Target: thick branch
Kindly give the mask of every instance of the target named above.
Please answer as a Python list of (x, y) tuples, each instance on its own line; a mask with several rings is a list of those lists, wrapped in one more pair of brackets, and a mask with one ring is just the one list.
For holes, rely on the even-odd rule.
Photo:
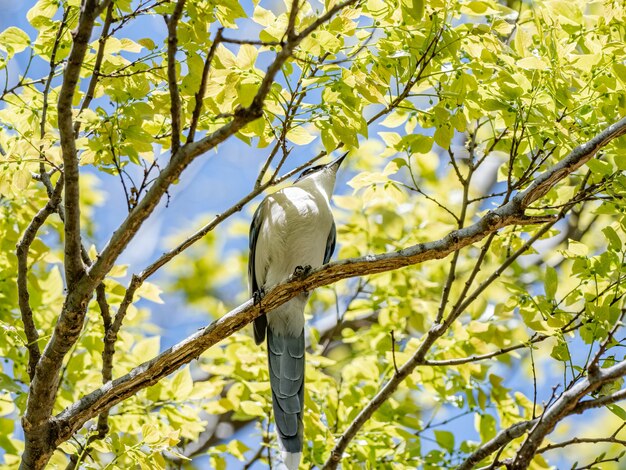
[[(56, 417), (63, 431), (56, 442), (60, 443), (81, 427), (87, 420), (146, 387), (150, 386), (200, 355), (204, 351), (249, 323), (261, 313), (259, 307), (249, 300), (220, 319), (149, 361), (139, 366), (126, 375), (107, 384), (73, 404)], [(545, 222), (545, 218), (534, 219), (507, 212), (513, 208), (509, 205), (492, 212), (475, 224), (464, 229), (455, 231), (441, 240), (413, 246), (397, 252), (340, 261), (318, 268), (305, 278), (294, 279), (273, 288), (263, 299), (263, 311), (272, 310), (304, 291), (308, 291), (346, 278), (388, 271), (434, 259), (440, 259), (461, 248), (477, 241), (492, 232), (507, 225)]]
[(540, 419), (532, 429), (516, 454), (515, 458), (510, 467), (511, 470), (519, 470), (526, 469), (534, 456), (546, 435), (550, 433), (561, 419), (574, 411), (582, 398), (600, 387), (604, 384), (613, 381), (626, 375), (626, 361), (622, 361), (614, 366), (599, 370), (594, 374), (588, 376), (564, 392), (543, 414)]
[[(109, 4), (108, 0), (99, 3), (95, 0), (85, 0), (82, 6), (77, 29), (73, 32), (74, 40), (65, 71), (57, 106), (60, 137), (64, 169), (65, 197), (64, 203), (65, 221), (64, 232), (65, 238), (64, 255), (66, 282), (71, 288), (83, 276), (84, 270), (81, 253), (79, 190), (79, 171), (76, 145), (73, 128), (72, 102), (95, 19), (103, 6)], [(45, 349), (36, 367), (22, 424), (27, 438), (20, 468), (42, 468), (46, 463), (50, 454), (50, 429), (48, 421), (50, 417), (58, 388), (60, 367), (66, 354), (75, 342), (82, 327), (88, 299), (87, 294), (77, 302), (66, 301), (52, 336)]]
[(168, 86), (170, 94), (170, 109), (172, 125), (171, 148), (172, 155), (178, 151), (180, 144), (181, 103), (180, 102), (180, 96), (178, 88), (178, 80), (176, 72), (176, 55), (178, 48), (177, 26), (182, 15), (186, 0), (178, 0), (177, 4), (171, 17), (164, 17), (168, 27), (167, 68)]
[[(516, 423), (501, 431), (492, 439), (481, 446), (472, 453), (467, 458), (456, 470), (468, 470), (473, 468), (480, 462), (503, 447), (509, 444), (511, 441), (520, 437), (534, 426), (540, 423), (544, 415), (527, 421)], [(608, 405), (626, 399), (626, 390), (622, 390), (611, 395), (591, 400), (582, 401), (575, 405), (566, 415), (580, 414), (589, 409)], [(537, 451), (542, 453), (542, 448)], [(543, 449), (549, 450), (547, 447)]]
[(96, 16), (95, 11), (99, 4), (94, 0), (86, 0), (81, 10), (78, 26), (74, 33), (74, 40), (65, 71), (57, 106), (58, 114), (58, 123), (64, 168), (65, 178), (65, 250), (65, 272), (68, 285), (72, 285), (81, 277), (84, 270), (80, 254), (81, 241), (80, 228), (79, 183), (79, 173), (77, 152), (73, 126), (72, 102)]
[(501, 431), (493, 438), (484, 444), (471, 454), (462, 464), (457, 467), (457, 470), (470, 470), (474, 468), (477, 463), (497, 451), (502, 447), (508, 444), (513, 440), (520, 437), (539, 421), (539, 417), (532, 420), (519, 422)]

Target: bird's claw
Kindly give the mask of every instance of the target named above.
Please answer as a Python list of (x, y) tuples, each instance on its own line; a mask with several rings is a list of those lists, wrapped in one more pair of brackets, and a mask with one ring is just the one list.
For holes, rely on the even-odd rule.
[(264, 288), (259, 288), (258, 290), (253, 293), (253, 297), (254, 305), (256, 305), (260, 304), (262, 300), (266, 293)]
[(312, 271), (312, 267), (310, 265), (306, 265), (304, 266), (297, 266), (294, 270), (293, 277), (301, 279), (305, 277)]

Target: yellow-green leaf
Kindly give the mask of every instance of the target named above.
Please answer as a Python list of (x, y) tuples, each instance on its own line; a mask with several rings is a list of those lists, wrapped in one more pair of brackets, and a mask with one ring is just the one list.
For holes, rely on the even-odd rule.
[(160, 293), (163, 291), (156, 285), (145, 281), (137, 291), (137, 295), (147, 300), (157, 303), (164, 303), (160, 297)]
[(304, 145), (308, 144), (314, 140), (316, 136), (310, 133), (302, 126), (298, 126), (289, 130), (286, 137), (288, 140), (297, 145)]
[(569, 240), (568, 251), (571, 255), (575, 256), (579, 256), (586, 257), (589, 252), (589, 248), (584, 244), (580, 242), (573, 240)]
[(538, 57), (534, 56), (530, 56), (522, 59), (517, 62), (518, 66), (524, 69), (531, 70), (545, 70), (549, 68), (549, 65), (545, 61)]
[(17, 27), (11, 26), (0, 33), (0, 49), (8, 50), (13, 53), (18, 53), (25, 49), (30, 43), (30, 39), (27, 33)]
[(13, 176), (13, 184), (16, 189), (21, 191), (27, 188), (32, 178), (30, 171), (25, 167), (16, 171)]

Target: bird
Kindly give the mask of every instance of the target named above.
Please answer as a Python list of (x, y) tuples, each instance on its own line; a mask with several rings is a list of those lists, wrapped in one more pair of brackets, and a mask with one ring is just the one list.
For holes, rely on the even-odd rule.
[[(250, 226), (248, 273), (250, 293), (256, 302), (260, 300), (266, 289), (285, 281), (292, 275), (303, 274), (328, 262), (334, 252), (336, 241), (336, 228), (330, 204), (334, 189), (337, 171), (345, 158), (345, 154), (327, 164), (314, 166), (303, 171), (293, 184), (265, 197), (255, 212)], [(282, 461), (288, 470), (297, 470), (302, 455), (303, 441), (303, 426), (305, 359), (304, 310), (310, 293), (303, 292), (275, 309), (262, 314), (254, 320), (253, 328), (256, 345), (261, 345), (267, 336), (267, 354), (275, 424)]]

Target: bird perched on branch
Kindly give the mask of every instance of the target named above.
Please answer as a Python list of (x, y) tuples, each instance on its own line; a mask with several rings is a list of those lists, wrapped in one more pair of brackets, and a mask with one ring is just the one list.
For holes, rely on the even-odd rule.
[[(305, 170), (292, 185), (266, 197), (255, 212), (250, 229), (249, 245), (250, 249), (248, 268), (250, 290), (255, 299), (259, 299), (265, 289), (287, 280), (291, 275), (305, 272), (328, 262), (335, 248), (336, 230), (330, 204), (337, 172), (345, 155), (326, 165), (319, 165)], [(279, 444), (284, 464), (290, 470), (297, 469), (302, 455), (305, 363), (304, 310), (309, 293), (302, 293), (272, 311), (264, 313), (254, 321), (254, 336), (257, 344), (262, 344), (267, 334), (268, 358), (274, 415)]]

